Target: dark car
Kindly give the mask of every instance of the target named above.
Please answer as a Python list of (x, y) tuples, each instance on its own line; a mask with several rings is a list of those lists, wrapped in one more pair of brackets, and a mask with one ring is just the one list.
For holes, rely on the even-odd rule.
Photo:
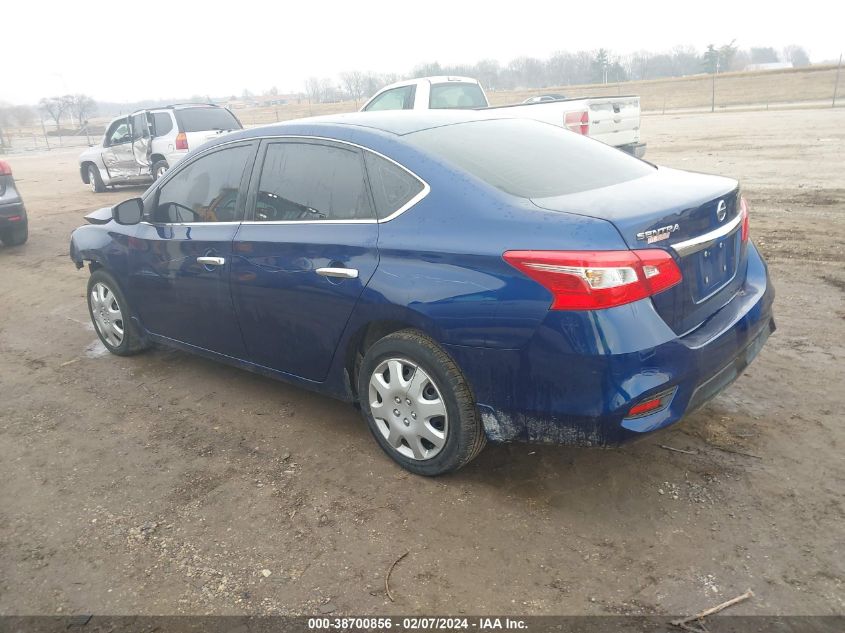
[(28, 237), (28, 220), (24, 204), (16, 187), (11, 168), (8, 162), (0, 159), (0, 241), (7, 246), (19, 245), (25, 243)]
[(765, 263), (749, 238), (748, 209), (735, 180), (656, 167), (593, 140), (549, 124), (474, 112), (364, 113), (298, 121), (238, 132), (196, 150), (139, 198), (96, 212), (72, 235), (70, 253), (78, 268), (89, 262), (88, 305), (99, 336), (109, 351), (128, 356), (155, 342), (181, 348), (358, 404), (376, 440), (393, 459), (413, 472), (430, 475), (456, 470), (477, 455), (487, 440), (547, 442), (581, 445), (616, 445), (670, 425), (717, 394), (744, 370), (774, 329), (773, 295)]

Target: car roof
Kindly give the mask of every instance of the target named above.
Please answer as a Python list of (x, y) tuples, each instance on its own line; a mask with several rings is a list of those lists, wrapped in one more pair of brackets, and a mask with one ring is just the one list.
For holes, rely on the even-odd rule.
[(421, 77), (403, 80), (398, 81), (385, 86), (378, 90), (375, 94), (379, 94), (390, 89), (406, 86), (419, 84), (423, 82), (428, 82), (432, 84), (451, 83), (466, 83), (479, 84), (478, 80), (470, 77), (450, 75), (439, 75), (437, 76), (431, 76)]
[(401, 136), (427, 129), (470, 122), (505, 118), (498, 113), (492, 113), (485, 110), (445, 110), (359, 112), (304, 118), (249, 129), (241, 133), (241, 137), (255, 137), (301, 133), (305, 133), (304, 128), (313, 128), (317, 126), (324, 128), (365, 128), (397, 136)]

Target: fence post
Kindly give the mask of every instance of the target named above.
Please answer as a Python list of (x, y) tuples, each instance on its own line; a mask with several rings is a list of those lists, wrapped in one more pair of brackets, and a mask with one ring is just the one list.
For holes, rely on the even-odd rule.
[(840, 54), (839, 63), (838, 63), (836, 76), (833, 94), (832, 107), (835, 107), (836, 101), (837, 92), (842, 62), (842, 54)]
[(48, 150), (51, 150), (48, 137), (46, 129), (43, 118), (41, 118), (41, 122), (43, 134), (45, 139), (45, 143)]

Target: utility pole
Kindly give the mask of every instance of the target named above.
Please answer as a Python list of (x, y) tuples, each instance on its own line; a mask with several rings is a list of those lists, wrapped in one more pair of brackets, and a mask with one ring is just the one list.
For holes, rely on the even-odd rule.
[(711, 113), (715, 113), (715, 83), (716, 75), (719, 69), (719, 61), (716, 59), (714, 71), (712, 76), (711, 93)]
[(835, 81), (832, 103), (832, 107), (836, 107), (836, 99), (837, 93), (841, 67), (842, 63), (842, 54), (840, 54), (839, 63), (837, 67), (837, 71)]

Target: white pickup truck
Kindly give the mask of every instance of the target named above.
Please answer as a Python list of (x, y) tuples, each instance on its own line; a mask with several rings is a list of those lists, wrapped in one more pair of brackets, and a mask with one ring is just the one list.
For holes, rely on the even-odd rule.
[(564, 98), (534, 103), (499, 106), (490, 106), (482, 87), (476, 79), (452, 76), (433, 76), (398, 82), (384, 87), (365, 103), (361, 111), (448, 109), (482, 109), (495, 110), (507, 117), (532, 119), (553, 124), (593, 138), (639, 157), (644, 156), (646, 145), (640, 142), (640, 101), (638, 96), (595, 97), (587, 98)]

